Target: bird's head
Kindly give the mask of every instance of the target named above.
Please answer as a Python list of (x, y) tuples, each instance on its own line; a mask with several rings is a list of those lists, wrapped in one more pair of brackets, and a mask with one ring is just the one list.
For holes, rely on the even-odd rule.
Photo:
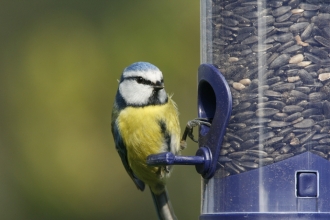
[(147, 62), (136, 62), (125, 68), (121, 76), (119, 84), (118, 92), (127, 106), (137, 106), (158, 105), (165, 104), (168, 99), (166, 92), (164, 88), (164, 84), (162, 72), (155, 66)]

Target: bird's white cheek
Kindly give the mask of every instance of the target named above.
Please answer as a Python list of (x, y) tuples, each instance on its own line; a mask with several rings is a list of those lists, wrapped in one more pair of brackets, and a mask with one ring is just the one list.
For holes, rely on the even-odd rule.
[(119, 86), (119, 91), (122, 96), (123, 97), (127, 104), (136, 105), (143, 105), (148, 103), (148, 100), (152, 92), (152, 88), (150, 88), (147, 86), (133, 82), (127, 82), (123, 81)]
[(161, 103), (165, 103), (166, 99), (167, 99), (167, 95), (165, 89), (161, 89), (163, 90), (160, 90), (158, 96), (159, 100)]

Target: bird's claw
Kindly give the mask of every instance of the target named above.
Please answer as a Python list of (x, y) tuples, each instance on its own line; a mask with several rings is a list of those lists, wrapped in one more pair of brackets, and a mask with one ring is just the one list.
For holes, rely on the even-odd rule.
[(187, 136), (192, 140), (197, 143), (198, 143), (198, 140), (195, 139), (193, 133), (193, 129), (194, 127), (204, 125), (210, 127), (211, 125), (212, 124), (205, 119), (201, 118), (195, 118), (197, 119), (190, 120), (187, 124), (181, 140), (180, 145), (181, 149), (187, 148), (186, 147), (186, 142)]

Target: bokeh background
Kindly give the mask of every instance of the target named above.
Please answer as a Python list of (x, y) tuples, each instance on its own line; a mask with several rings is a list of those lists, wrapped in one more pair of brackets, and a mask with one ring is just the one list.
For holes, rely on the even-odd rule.
[[(199, 52), (199, 1), (195, 0), (166, 1), (134, 0), (118, 1), (100, 0), (96, 1), (80, 0), (39, 0), (23, 1), (13, 0), (0, 3), (0, 155), (0, 219), (157, 219), (149, 191), (141, 192), (137, 190), (125, 171), (115, 150), (110, 128), (111, 109), (117, 87), (117, 82), (124, 67), (136, 61), (148, 61), (158, 66), (164, 74), (167, 93), (173, 93), (181, 114), (180, 119), (182, 130), (188, 120), (197, 117), (197, 69), (200, 63)], [(179, 219), (198, 219), (200, 208), (200, 177), (193, 167), (177, 166), (168, 184), (168, 188), (174, 208)], [(183, 155), (194, 155), (198, 146), (190, 141)]]

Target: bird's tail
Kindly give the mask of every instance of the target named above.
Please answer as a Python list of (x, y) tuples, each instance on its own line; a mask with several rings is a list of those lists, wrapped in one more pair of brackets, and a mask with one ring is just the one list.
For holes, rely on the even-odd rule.
[(177, 220), (177, 218), (175, 215), (174, 210), (169, 199), (168, 193), (166, 187), (165, 190), (160, 194), (158, 195), (154, 194), (151, 190), (151, 192), (155, 206), (159, 220)]

